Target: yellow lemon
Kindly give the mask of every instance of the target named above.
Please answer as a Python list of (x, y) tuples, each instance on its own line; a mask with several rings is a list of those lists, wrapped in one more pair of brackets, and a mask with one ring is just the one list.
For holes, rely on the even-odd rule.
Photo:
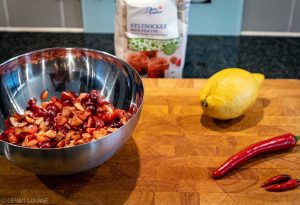
[(264, 75), (257, 73), (251, 73), (245, 70), (238, 68), (228, 68), (220, 71), (210, 77), (202, 90), (200, 95), (201, 105), (203, 110), (205, 114), (213, 118), (224, 120), (236, 118), (244, 114), (249, 107), (254, 104), (258, 95), (259, 88), (264, 80)]

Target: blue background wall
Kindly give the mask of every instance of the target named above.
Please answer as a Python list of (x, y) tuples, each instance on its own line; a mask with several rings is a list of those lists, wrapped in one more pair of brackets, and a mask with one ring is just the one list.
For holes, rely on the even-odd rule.
[[(200, 35), (239, 35), (241, 31), (242, 25), (243, 10), (244, 0), (211, 0), (211, 4), (191, 4), (189, 19), (189, 34)], [(81, 0), (82, 4), (83, 24), (85, 32), (113, 33), (114, 29), (115, 1), (111, 0)]]

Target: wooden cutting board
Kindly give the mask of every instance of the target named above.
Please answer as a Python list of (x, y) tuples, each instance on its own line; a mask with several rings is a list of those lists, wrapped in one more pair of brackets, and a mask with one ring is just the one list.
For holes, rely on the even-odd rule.
[(251, 143), (270, 137), (290, 132), (300, 135), (300, 80), (265, 80), (256, 104), (242, 117), (238, 119), (224, 122), (215, 121), (203, 115), (199, 103), (199, 92), (206, 81), (201, 79), (144, 79), (145, 91), (145, 97), (142, 115), (132, 137), (122, 149), (111, 159), (101, 166), (90, 171), (72, 176), (58, 177), (36, 175), (16, 167), (0, 156), (0, 203), (22, 200), (26, 202), (37, 202), (52, 204), (92, 204), (176, 204), (292, 204), (300, 204), (300, 188), (280, 193), (270, 193), (260, 188), (260, 184), (269, 177), (279, 174), (289, 174), (296, 178), (300, 178), (300, 147), (279, 153), (263, 155), (245, 164), (239, 169), (219, 180), (212, 180), (211, 175), (212, 170), (233, 154)]

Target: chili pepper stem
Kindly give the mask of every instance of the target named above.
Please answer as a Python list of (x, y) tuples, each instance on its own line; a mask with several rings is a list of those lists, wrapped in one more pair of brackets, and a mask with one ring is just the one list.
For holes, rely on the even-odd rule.
[(295, 140), (298, 141), (300, 140), (300, 136), (295, 136)]

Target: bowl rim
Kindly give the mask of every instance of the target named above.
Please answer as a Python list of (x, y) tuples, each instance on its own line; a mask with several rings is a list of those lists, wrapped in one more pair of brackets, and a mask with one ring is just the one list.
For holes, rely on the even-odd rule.
[(20, 58), (34, 54), (43, 52), (47, 51), (56, 50), (74, 50), (89, 51), (98, 53), (102, 54), (107, 55), (121, 61), (127, 65), (132, 69), (136, 72), (135, 73), (139, 75), (139, 77), (141, 77), (137, 71), (131, 67), (128, 63), (114, 55), (110, 53), (100, 50), (88, 48), (82, 47), (46, 47), (48, 48), (44, 48), (31, 51), (24, 53), (22, 53), (18, 55), (8, 59), (1, 63), (0, 64), (0, 70), (1, 72), (1, 67), (5, 66), (4, 65), (9, 63)]
[(99, 142), (118, 132), (123, 129), (127, 125), (136, 117), (136, 115), (140, 113), (143, 106), (144, 100), (144, 86), (142, 78), (138, 72), (126, 62), (123, 60), (114, 55), (107, 52), (94, 49), (79, 47), (47, 47), (49, 48), (45, 48), (36, 50), (21, 54), (9, 59), (1, 64), (0, 65), (0, 74), (1, 72), (1, 67), (11, 62), (23, 57), (37, 53), (59, 49), (60, 50), (78, 50), (98, 53), (102, 55), (106, 55), (115, 59), (119, 61), (123, 64), (130, 68), (138, 77), (141, 82), (142, 95), (142, 99), (140, 104), (137, 110), (127, 122), (127, 123), (119, 128), (115, 131), (106, 135), (103, 137), (94, 141), (78, 145), (72, 146), (74, 147), (53, 148), (35, 148), (25, 147), (18, 145), (13, 144), (5, 141), (0, 140), (0, 143), (3, 143), (3, 145), (13, 146), (13, 147), (27, 150), (42, 151), (55, 151), (60, 150), (73, 149), (87, 145), (96, 142), (100, 143)]

